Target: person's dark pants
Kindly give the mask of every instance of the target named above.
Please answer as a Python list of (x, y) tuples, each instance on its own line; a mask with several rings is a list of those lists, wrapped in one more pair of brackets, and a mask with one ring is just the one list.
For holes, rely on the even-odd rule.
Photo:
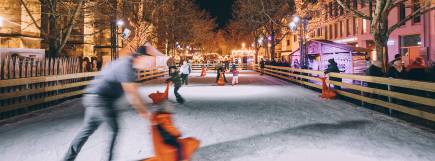
[(264, 75), (264, 67), (259, 68), (261, 69), (261, 75)]
[[(218, 70), (217, 73), (216, 81), (217, 83), (220, 77), (220, 73)], [(223, 75), (222, 73), (224, 80), (224, 82), (227, 83), (228, 81), (226, 79), (225, 72), (223, 72)]]
[(216, 81), (217, 83), (220, 77), (220, 73), (219, 70), (216, 71), (217, 75), (216, 77)]
[[(335, 81), (341, 83), (342, 81), (342, 79), (341, 78), (337, 78), (331, 77), (330, 79), (331, 81)], [(335, 85), (334, 84), (334, 89), (339, 90), (341, 90), (341, 86)]]
[(177, 102), (182, 103), (184, 102), (184, 99), (178, 92), (181, 87), (181, 85), (174, 85), (174, 93), (176, 97)]
[(177, 70), (176, 66), (169, 66), (169, 75), (171, 75), (173, 71)]
[(167, 139), (165, 140), (165, 144), (167, 144), (175, 148), (176, 148), (177, 157), (177, 161), (180, 161), (184, 159), (184, 157), (182, 153), (182, 147), (180, 143), (174, 138), (175, 139)]
[(83, 98), (83, 104), (86, 109), (85, 111), (84, 124), (81, 130), (76, 136), (72, 142), (63, 160), (66, 161), (73, 161), (76, 157), (80, 151), (82, 147), (89, 137), (89, 136), (93, 134), (102, 123), (108, 123), (110, 131), (109, 136), (110, 134), (110, 139), (109, 146), (107, 150), (107, 160), (112, 160), (113, 156), (112, 154), (118, 132), (118, 128), (117, 115), (114, 108), (113, 103), (114, 103), (112, 99), (106, 98), (96, 95), (90, 94), (86, 94)]
[(183, 84), (188, 85), (188, 74), (181, 74), (181, 76)]

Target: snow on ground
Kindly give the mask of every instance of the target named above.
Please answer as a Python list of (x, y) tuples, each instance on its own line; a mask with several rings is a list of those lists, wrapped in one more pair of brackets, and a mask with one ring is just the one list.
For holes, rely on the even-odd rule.
[[(262, 161), (266, 160), (283, 161), (304, 161), (308, 160), (339, 161), (435, 161), (435, 134), (431, 131), (420, 129), (415, 126), (339, 100), (326, 101), (319, 99), (318, 93), (290, 83), (267, 76), (260, 76), (253, 72), (242, 72), (240, 78), (240, 86), (215, 86), (215, 73), (204, 79), (200, 78), (198, 73), (193, 74), (190, 85), (182, 87), (180, 91), (187, 101), (184, 105), (177, 105), (177, 112), (175, 116), (176, 124), (185, 135), (197, 137), (201, 142), (201, 147), (194, 157), (193, 161)], [(78, 98), (58, 106), (46, 113), (42, 113), (14, 123), (0, 126), (0, 161), (59, 161), (82, 124), (83, 110)], [(148, 122), (138, 117), (132, 109), (120, 102), (120, 133), (116, 151), (116, 161), (135, 160), (153, 155)], [(104, 147), (107, 142), (105, 127), (98, 130), (87, 142), (78, 157), (77, 161), (97, 161), (102, 160)], [(141, 90), (145, 98), (149, 93), (164, 89), (163, 78), (146, 82)], [(175, 98), (171, 92), (170, 101), (174, 102)]]

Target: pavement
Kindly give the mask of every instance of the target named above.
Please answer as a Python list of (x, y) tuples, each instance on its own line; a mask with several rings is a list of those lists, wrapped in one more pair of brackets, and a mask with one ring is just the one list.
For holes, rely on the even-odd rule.
[[(176, 113), (174, 117), (175, 124), (182, 131), (184, 136), (192, 136), (201, 140), (201, 147), (194, 156), (193, 161), (263, 161), (267, 160), (280, 161), (329, 161), (435, 161), (435, 133), (430, 130), (375, 112), (341, 100), (323, 100), (318, 97), (319, 93), (282, 80), (267, 76), (261, 76), (256, 72), (243, 71), (239, 77), (240, 84), (236, 86), (215, 86), (215, 73), (209, 73), (208, 78), (200, 78), (198, 73), (193, 73), (190, 78), (190, 84), (181, 88), (180, 93), (186, 98), (186, 103), (181, 105), (177, 104)], [(69, 144), (80, 128), (83, 117), (83, 108), (79, 99), (73, 99), (44, 111), (24, 116), (0, 125), (0, 161), (55, 161), (60, 160), (66, 151)], [(136, 113), (122, 99), (119, 103), (120, 123), (120, 131), (115, 152), (115, 161), (130, 161), (148, 157), (153, 155), (149, 125), (148, 121), (138, 117)], [(77, 161), (99, 161), (105, 159), (104, 150), (108, 141), (106, 127), (102, 126), (89, 139), (78, 156)], [(151, 101), (146, 97), (149, 93), (164, 89), (164, 78), (158, 78), (144, 83), (140, 90), (148, 102)], [(171, 91), (169, 100), (174, 103), (175, 97)], [(226, 75), (229, 82), (232, 76)]]

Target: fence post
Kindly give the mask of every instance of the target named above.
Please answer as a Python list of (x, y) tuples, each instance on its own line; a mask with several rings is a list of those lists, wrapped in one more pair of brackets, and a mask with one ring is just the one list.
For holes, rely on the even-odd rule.
[[(364, 82), (362, 81), (360, 81), (360, 84), (363, 88), (364, 86)], [(364, 106), (365, 104), (365, 103), (362, 99), (361, 101), (361, 106)], [(361, 89), (360, 94), (360, 95), (364, 97), (364, 93)]]
[[(392, 109), (390, 108), (388, 109), (389, 113), (389, 116), (393, 115), (392, 114)], [(387, 84), (388, 90), (390, 93), (391, 89), (391, 85), (389, 84)], [(391, 103), (392, 103), (392, 99), (389, 95), (388, 97), (388, 102)]]

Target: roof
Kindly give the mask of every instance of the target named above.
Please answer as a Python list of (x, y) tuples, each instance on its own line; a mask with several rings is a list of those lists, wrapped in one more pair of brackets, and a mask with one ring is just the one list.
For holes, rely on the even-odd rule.
[(147, 54), (147, 55), (154, 56), (167, 56), (165, 55), (155, 48), (149, 43), (146, 43), (145, 46), (146, 46), (148, 51)]
[[(365, 48), (357, 47), (352, 46), (347, 44), (338, 43), (328, 40), (316, 39), (315, 39), (308, 41), (306, 44), (310, 45), (311, 44), (315, 42), (316, 42), (327, 45), (342, 49), (347, 51), (362, 52), (370, 52), (370, 50)], [(299, 52), (300, 49), (298, 49), (294, 51), (293, 50), (292, 54)]]

